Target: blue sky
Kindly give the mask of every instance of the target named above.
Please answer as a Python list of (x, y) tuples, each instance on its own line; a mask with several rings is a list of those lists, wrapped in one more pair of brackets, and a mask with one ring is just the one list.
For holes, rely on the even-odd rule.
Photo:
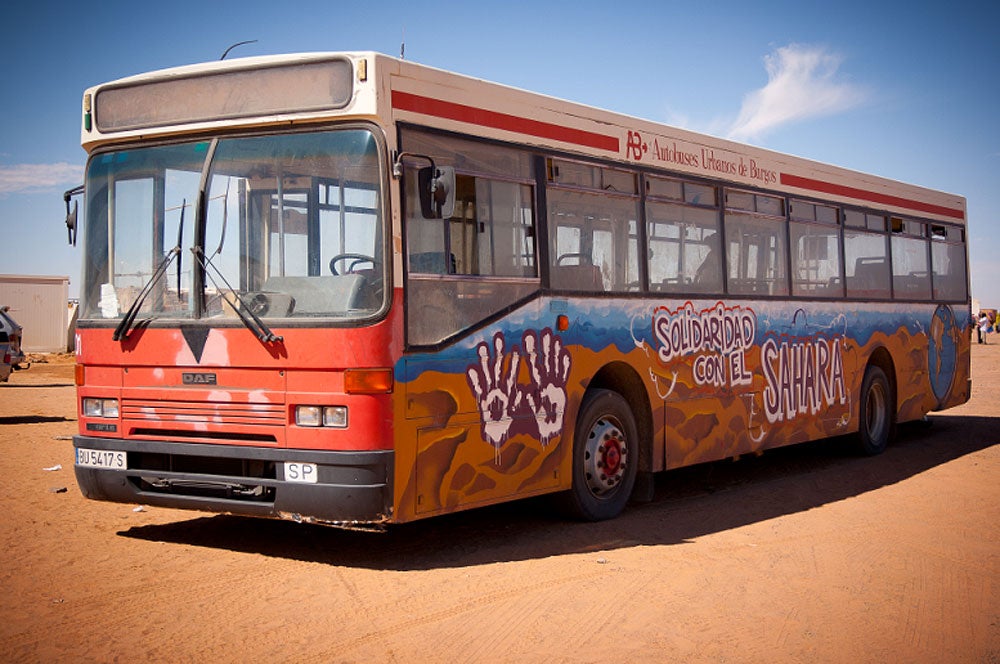
[(0, 274), (70, 275), (70, 297), (79, 293), (80, 249), (67, 246), (61, 192), (81, 182), (86, 156), (79, 144), (81, 94), (87, 86), (150, 70), (217, 59), (229, 45), (246, 39), (258, 42), (235, 49), (229, 58), (303, 51), (374, 50), (397, 56), (404, 39), (406, 59), (535, 91), (958, 194), (968, 199), (973, 295), (985, 306), (1000, 307), (1000, 10), (995, 2), (908, 3), (892, 2), (693, 2), (687, 1), (535, 2), (352, 2), (300, 0), (293, 2), (137, 2), (66, 3), (41, 1), (5, 4), (0, 60)]

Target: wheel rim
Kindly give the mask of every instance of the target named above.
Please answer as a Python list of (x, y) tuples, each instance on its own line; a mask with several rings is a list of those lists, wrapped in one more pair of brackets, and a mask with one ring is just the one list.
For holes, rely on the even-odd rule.
[(882, 383), (874, 382), (871, 386), (866, 397), (866, 428), (869, 439), (875, 442), (881, 441), (886, 430), (887, 424), (886, 393)]
[(585, 447), (584, 468), (587, 485), (591, 493), (598, 497), (603, 497), (614, 491), (621, 483), (625, 476), (628, 452), (628, 440), (619, 421), (612, 417), (602, 417), (597, 420), (588, 435)]

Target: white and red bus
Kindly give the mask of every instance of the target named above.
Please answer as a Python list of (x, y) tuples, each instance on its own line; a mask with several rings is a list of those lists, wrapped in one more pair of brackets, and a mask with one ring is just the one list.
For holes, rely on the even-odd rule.
[(612, 518), (632, 499), (649, 499), (654, 472), (850, 433), (863, 453), (880, 453), (898, 424), (965, 402), (970, 394), (966, 207), (964, 198), (559, 100), (369, 52), (247, 58), (153, 72), (93, 87), (82, 98), (82, 145), (89, 154), (81, 220), (84, 270), (76, 345), (79, 418), (75, 473), (89, 498), (370, 528), (551, 492), (582, 519)]

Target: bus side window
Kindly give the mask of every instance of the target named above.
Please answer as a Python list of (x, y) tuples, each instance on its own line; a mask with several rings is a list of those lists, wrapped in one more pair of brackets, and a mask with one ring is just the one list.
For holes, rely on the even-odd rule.
[[(934, 298), (946, 300), (963, 301), (967, 298), (966, 288), (967, 278), (966, 271), (965, 246), (959, 242), (947, 242), (943, 238), (932, 243), (932, 270)], [(950, 229), (957, 233), (959, 229)]]
[(893, 275), (893, 296), (902, 299), (929, 299), (931, 295), (931, 285), (928, 246), (923, 223), (891, 216), (891, 244)]
[(885, 248), (885, 236), (861, 232), (845, 232), (846, 282), (848, 297), (859, 298), (887, 299), (890, 295), (890, 276), (888, 258)]
[(842, 274), (840, 263), (840, 232), (838, 226), (798, 222), (790, 222), (790, 235), (792, 244), (793, 294), (798, 296), (821, 297), (839, 297), (843, 295)]
[(552, 187), (548, 191), (550, 234), (550, 280), (552, 288), (588, 292), (626, 292), (639, 290), (637, 219), (638, 215), (637, 198), (611, 194), (600, 194)]
[(717, 189), (713, 186), (674, 178), (646, 175), (643, 180), (647, 197), (645, 209), (646, 214), (648, 247), (647, 256), (649, 287), (652, 292), (685, 293), (723, 293), (723, 266)]
[(735, 214), (727, 212), (725, 220), (726, 226), (728, 273), (728, 287), (731, 294), (788, 295), (788, 286), (785, 270), (785, 260), (784, 223), (744, 214)]
[(407, 210), (416, 211), (407, 217), (408, 248), (408, 338), (411, 343), (422, 345), (440, 342), (494, 314), (537, 288), (537, 273), (532, 186), (525, 184), (457, 173), (454, 216), (447, 219), (423, 219), (418, 208), (408, 205)]

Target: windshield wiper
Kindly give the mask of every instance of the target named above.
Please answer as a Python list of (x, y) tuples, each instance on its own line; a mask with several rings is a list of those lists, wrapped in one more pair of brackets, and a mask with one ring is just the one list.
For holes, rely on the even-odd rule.
[[(200, 247), (193, 247), (192, 251), (203, 269), (205, 274), (216, 288), (220, 298), (228, 303), (242, 322), (262, 343), (283, 342), (283, 337), (274, 333), (241, 297), (236, 289), (231, 286), (221, 272), (204, 253)], [(222, 289), (212, 272), (219, 278), (226, 288)]]
[[(182, 202), (179, 224), (177, 244), (166, 254), (149, 279), (140, 291), (138, 295), (116, 328), (113, 334), (113, 340), (117, 341), (128, 338), (129, 333), (132, 329), (134, 321), (142, 305), (155, 285), (165, 273), (173, 259), (181, 255), (181, 246), (184, 222), (184, 214), (186, 206), (186, 198)], [(178, 261), (178, 298), (180, 298), (180, 261)]]
[(176, 275), (177, 273), (177, 290), (178, 300), (181, 301), (181, 288), (182, 262), (181, 249), (183, 240), (184, 220), (184, 212), (186, 205), (186, 199), (182, 199), (182, 205), (179, 223), (177, 241), (175, 248), (174, 248), (177, 252), (178, 257)]
[[(192, 249), (206, 275), (215, 287), (220, 297), (230, 305), (247, 328), (263, 343), (282, 342), (284, 337), (274, 334), (269, 328), (228, 282), (223, 274), (212, 262), (215, 256), (220, 255), (223, 249), (226, 235), (228, 216), (228, 197), (231, 178), (228, 178), (223, 200), (223, 212), (222, 225), (219, 244), (212, 256), (206, 256), (201, 248), (197, 247)], [(225, 291), (221, 288), (212, 273), (216, 274), (226, 287)], [(231, 295), (233, 299), (227, 298), (227, 293)]]

